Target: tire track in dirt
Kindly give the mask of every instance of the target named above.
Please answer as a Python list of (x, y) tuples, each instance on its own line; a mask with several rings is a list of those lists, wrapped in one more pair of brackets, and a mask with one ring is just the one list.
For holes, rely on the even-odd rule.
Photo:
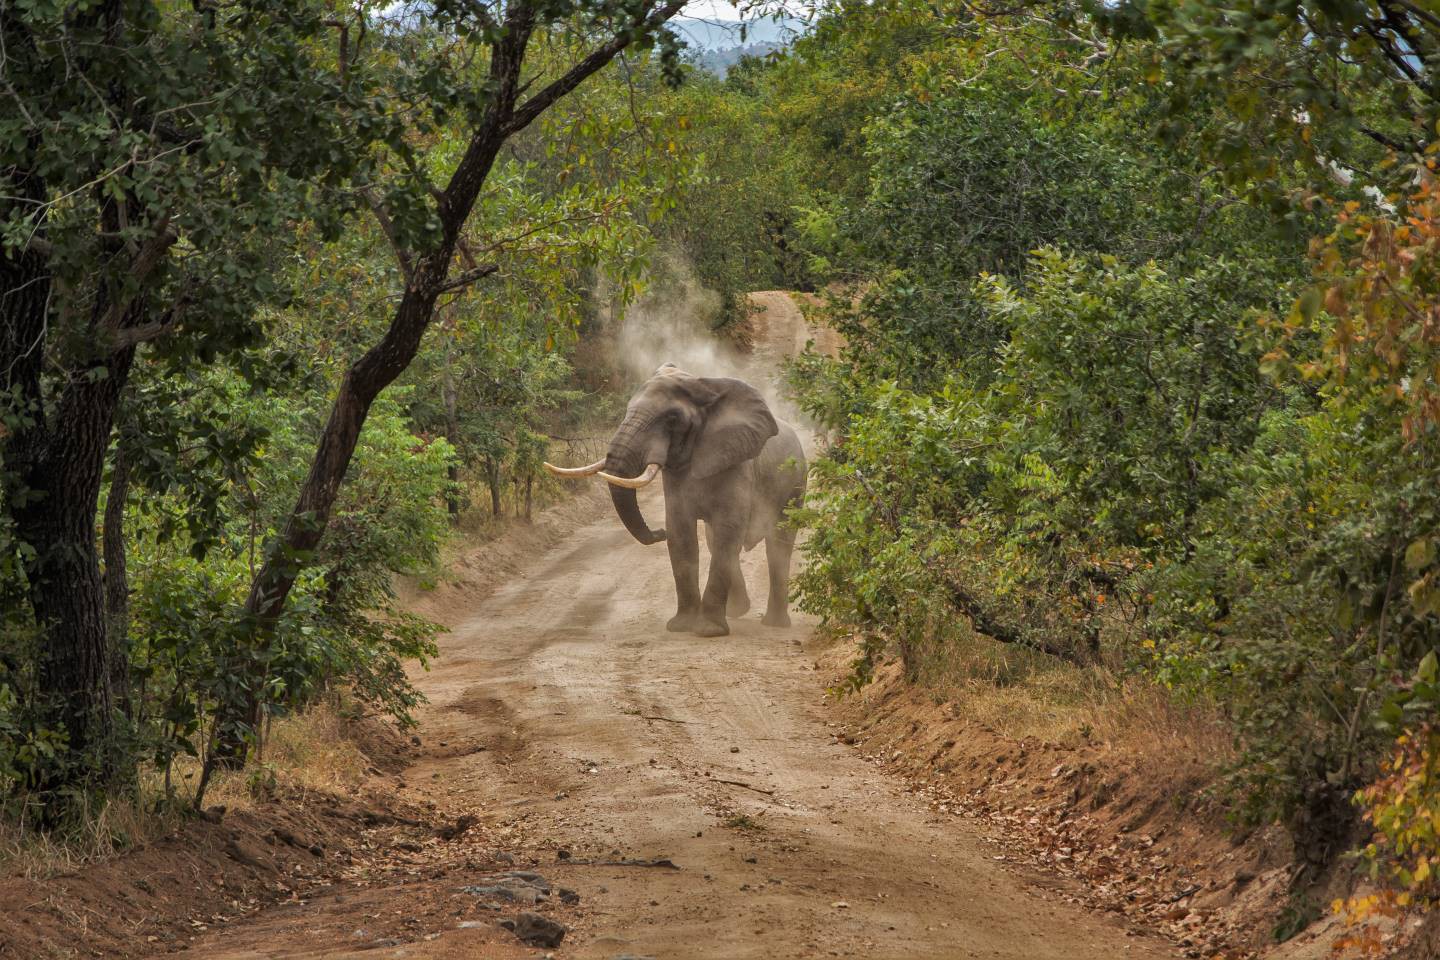
[[(594, 520), (527, 565), (527, 571), (454, 622), (435, 668), (417, 681), (429, 699), (421, 732), (428, 743), (475, 742), (489, 749), (435, 751), (405, 773), (411, 796), (430, 797), (446, 810), (475, 812), (488, 832), (552, 879), (581, 893), (581, 906), (560, 915), (573, 929), (555, 957), (606, 960), (625, 954), (662, 960), (731, 960), (827, 957), (1111, 960), (1175, 956), (1161, 941), (1129, 934), (1111, 918), (1085, 912), (1048, 891), (1046, 877), (1011, 874), (964, 821), (937, 816), (832, 734), (810, 647), (814, 621), (798, 614), (787, 631), (761, 626), (765, 584), (763, 551), (753, 551), (741, 561), (755, 606), (724, 638), (704, 639), (663, 630), (674, 603), (666, 549), (639, 546), (599, 502)], [(197, 944), (199, 955), (215, 959), (401, 957), (417, 960), (541, 955), (497, 938), (493, 926), (431, 929), (411, 942), (362, 951), (324, 939), (324, 913), (347, 916), (333, 897)], [(757, 374), (814, 335), (787, 294), (757, 293)], [(394, 897), (454, 897), (462, 867), (408, 885)], [(574, 860), (670, 857), (681, 870), (586, 866)], [(651, 488), (646, 511), (659, 516), (659, 491)]]

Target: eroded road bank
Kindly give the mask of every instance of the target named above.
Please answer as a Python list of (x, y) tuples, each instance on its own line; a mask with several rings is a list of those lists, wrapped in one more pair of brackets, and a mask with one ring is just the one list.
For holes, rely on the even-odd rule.
[[(964, 820), (934, 813), (834, 735), (816, 668), (812, 621), (799, 614), (785, 631), (761, 626), (765, 585), (763, 550), (742, 560), (755, 608), (718, 640), (664, 632), (674, 601), (666, 550), (637, 545), (598, 499), (572, 532), (520, 563), (518, 574), (479, 603), (436, 606), (451, 627), (436, 667), (419, 681), (430, 702), (422, 714), (423, 756), (399, 778), (402, 795), (479, 818), (478, 831), (514, 864), (446, 851), (441, 840), (388, 883), (344, 884), (198, 939), (190, 953), (223, 960), (266, 957), (519, 957), (791, 958), (838, 956), (885, 958), (1157, 958), (1175, 955), (1159, 941), (1132, 935), (1111, 919), (1063, 902), (1042, 877), (1013, 874)], [(462, 887), (502, 869), (532, 870), (580, 895), (578, 904), (547, 900), (540, 908), (570, 928), (558, 949), (523, 947), (495, 924), (520, 908), (491, 911)], [(803, 343), (808, 332), (789, 298), (767, 293), (756, 334), (759, 363)], [(372, 937), (374, 922), (414, 921), (397, 935)], [(656, 489), (646, 510), (661, 513)], [(679, 868), (640, 864), (662, 858)]]

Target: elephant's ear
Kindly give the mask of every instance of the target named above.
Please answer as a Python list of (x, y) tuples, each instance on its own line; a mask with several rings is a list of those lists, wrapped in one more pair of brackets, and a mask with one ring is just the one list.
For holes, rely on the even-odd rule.
[(707, 404), (704, 425), (696, 441), (690, 465), (690, 474), (697, 478), (707, 477), (758, 456), (766, 441), (778, 432), (777, 423), (760, 393), (746, 382), (731, 378), (696, 378), (715, 397)]

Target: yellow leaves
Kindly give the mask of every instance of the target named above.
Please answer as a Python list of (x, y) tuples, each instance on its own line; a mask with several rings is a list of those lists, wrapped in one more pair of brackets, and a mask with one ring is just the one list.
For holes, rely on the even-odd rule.
[(1319, 288), (1311, 287), (1305, 290), (1296, 301), (1293, 309), (1304, 322), (1309, 323), (1317, 316), (1322, 304), (1322, 294)]
[(1309, 371), (1348, 391), (1364, 390), (1394, 406), (1400, 415), (1398, 426), (1407, 440), (1440, 423), (1440, 383), (1426, 374), (1440, 363), (1440, 192), (1435, 177), (1426, 176), (1414, 187), (1404, 220), (1384, 211), (1364, 213), (1360, 201), (1348, 201), (1337, 216), (1340, 226), (1333, 234), (1312, 244), (1311, 255), (1318, 284), (1314, 292), (1307, 291), (1293, 304), (1282, 338), (1293, 338), (1302, 325), (1315, 330), (1321, 308), (1332, 320), (1323, 352)]
[(1404, 557), (1404, 562), (1407, 569), (1411, 571), (1417, 571), (1429, 566), (1436, 560), (1436, 547), (1433, 539), (1429, 537), (1423, 537), (1414, 541), (1407, 547)]

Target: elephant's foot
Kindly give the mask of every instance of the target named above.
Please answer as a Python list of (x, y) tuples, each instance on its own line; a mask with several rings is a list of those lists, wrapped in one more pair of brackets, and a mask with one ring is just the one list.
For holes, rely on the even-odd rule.
[(732, 592), (727, 600), (726, 611), (728, 618), (737, 619), (745, 615), (751, 609), (751, 602), (748, 594), (742, 592), (738, 594)]
[(689, 611), (680, 611), (665, 624), (668, 632), (694, 632), (702, 622), (699, 612)]
[(791, 626), (791, 619), (787, 612), (783, 609), (777, 610), (768, 610), (760, 622), (767, 626), (781, 628), (787, 628)]
[(716, 621), (702, 619), (696, 623), (692, 632), (701, 637), (716, 637), (728, 635), (730, 631), (727, 624), (724, 620)]

